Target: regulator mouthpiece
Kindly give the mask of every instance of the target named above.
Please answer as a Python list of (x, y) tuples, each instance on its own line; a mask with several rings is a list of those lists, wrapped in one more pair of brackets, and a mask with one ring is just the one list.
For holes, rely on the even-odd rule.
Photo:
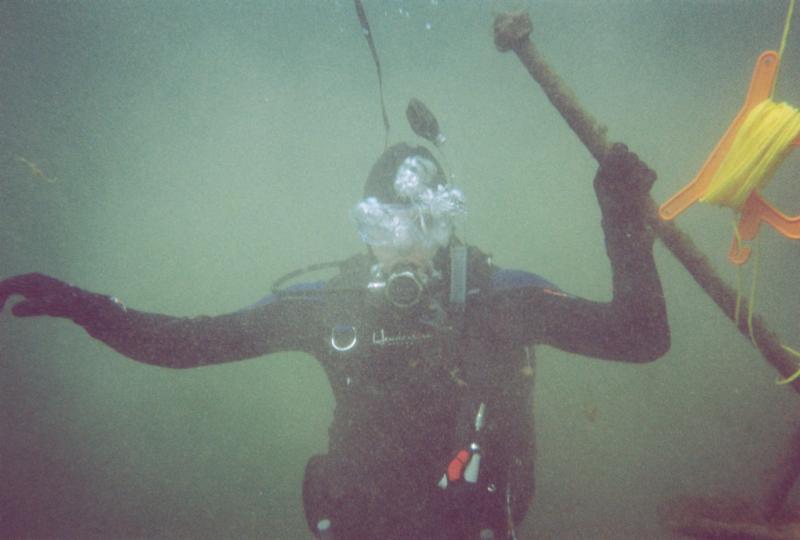
[(398, 268), (391, 273), (386, 282), (385, 296), (390, 303), (395, 306), (402, 309), (407, 309), (416, 306), (422, 298), (425, 287), (425, 276), (416, 272), (414, 268), (410, 266)]
[(376, 276), (368, 286), (369, 290), (381, 293), (389, 304), (401, 310), (409, 310), (419, 305), (425, 297), (425, 292), (430, 280), (429, 275), (413, 264), (407, 263), (401, 263), (392, 268), (386, 275), (376, 267)]

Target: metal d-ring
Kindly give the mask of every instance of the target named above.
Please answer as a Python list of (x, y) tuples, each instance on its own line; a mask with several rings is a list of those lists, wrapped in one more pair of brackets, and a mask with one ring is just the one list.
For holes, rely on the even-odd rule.
[[(330, 343), (333, 349), (339, 352), (347, 352), (354, 348), (358, 341), (356, 329), (355, 327), (348, 325), (338, 325), (332, 328)], [(343, 340), (342, 337), (346, 341), (349, 337), (349, 341), (344, 344), (338, 342)]]

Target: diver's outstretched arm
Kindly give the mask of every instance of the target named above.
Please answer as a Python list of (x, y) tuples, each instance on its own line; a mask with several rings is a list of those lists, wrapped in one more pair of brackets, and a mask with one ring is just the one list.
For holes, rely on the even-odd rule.
[(174, 368), (186, 368), (244, 359), (282, 350), (308, 350), (313, 311), (308, 302), (277, 302), (225, 315), (188, 318), (141, 312), (128, 308), (117, 299), (84, 290), (43, 274), (32, 273), (16, 276), (0, 281), (0, 311), (11, 296), (18, 295), (24, 297), (10, 309), (17, 317), (46, 316), (66, 318), (85, 328), (90, 335), (131, 359), (150, 364)]
[(22, 317), (40, 316), (45, 315), (54, 317), (73, 318), (88, 306), (88, 293), (59, 280), (40, 273), (30, 273), (12, 277), (0, 281), (0, 312), (11, 296), (19, 295), (25, 298), (12, 307), (12, 312), (15, 316)]

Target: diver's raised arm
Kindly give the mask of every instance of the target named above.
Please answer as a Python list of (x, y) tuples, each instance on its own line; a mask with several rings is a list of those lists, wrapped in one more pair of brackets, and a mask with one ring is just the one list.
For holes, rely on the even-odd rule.
[(647, 217), (647, 208), (650, 203), (649, 192), (656, 179), (656, 173), (651, 169), (623, 144), (618, 143), (613, 145), (603, 158), (594, 180), (594, 186), (602, 214), (602, 225), (605, 235), (606, 250), (611, 264), (612, 273), (613, 297), (610, 305), (611, 317), (618, 322), (613, 329), (618, 332), (620, 341), (627, 344), (630, 361), (653, 360), (665, 354), (670, 345), (670, 334), (664, 296), (653, 254), (654, 234)]
[(497, 331), (520, 343), (542, 343), (583, 355), (629, 362), (645, 362), (657, 359), (670, 348), (670, 336), (664, 298), (652, 251), (654, 235), (645, 216), (648, 193), (655, 179), (655, 173), (624, 145), (616, 143), (605, 155), (594, 181), (594, 185), (601, 211), (607, 253), (611, 263), (613, 286), (613, 299), (606, 303), (555, 294), (540, 288), (527, 288), (502, 295), (495, 310)]
[(141, 312), (128, 308), (116, 298), (90, 292), (43, 274), (32, 273), (16, 276), (0, 281), (0, 311), (12, 295), (24, 297), (10, 309), (18, 317), (46, 316), (66, 318), (81, 326), (93, 337), (131, 359), (145, 363), (173, 368), (186, 368), (245, 359), (282, 350), (308, 350), (306, 337), (313, 325), (310, 319), (313, 309), (309, 302), (276, 302), (225, 315), (188, 318)]

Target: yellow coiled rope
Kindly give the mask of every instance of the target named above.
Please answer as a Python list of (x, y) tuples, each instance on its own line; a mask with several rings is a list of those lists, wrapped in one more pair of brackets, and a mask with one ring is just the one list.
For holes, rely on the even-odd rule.
[[(786, 45), (791, 24), (791, 20), (795, 3), (795, 0), (791, 0), (789, 4), (779, 51), (779, 58), (782, 58)], [(800, 378), (800, 368), (793, 375), (777, 381), (778, 384), (788, 384)], [(784, 344), (782, 344), (783, 349), (797, 358), (800, 358), (800, 352)]]
[[(785, 103), (776, 103), (771, 100), (774, 85), (769, 98), (752, 109), (741, 126), (733, 143), (711, 181), (705, 193), (700, 197), (701, 201), (730, 207), (739, 210), (753, 190), (761, 189), (766, 186), (780, 164), (788, 154), (791, 144), (800, 132), (800, 114), (797, 109)], [(790, 0), (787, 11), (778, 54), (779, 63), (782, 60), (791, 26), (795, 0)]]
[[(731, 146), (699, 201), (730, 207), (738, 212), (753, 191), (763, 189), (773, 177), (778, 167), (788, 155), (794, 142), (800, 134), (800, 111), (786, 103), (775, 103), (772, 99), (773, 88), (770, 97), (757, 105), (750, 111), (739, 129)], [(758, 271), (758, 254), (751, 285), (747, 324), (751, 339), (755, 345), (752, 324), (752, 319), (756, 293), (756, 278)], [(778, 57), (781, 61), (787, 43), (795, 1), (791, 0), (788, 7)], [(793, 375), (779, 380), (777, 384), (787, 384), (800, 378), (800, 368)], [(741, 294), (738, 291), (735, 312), (736, 324), (739, 320)], [(800, 359), (800, 352), (783, 344), (783, 349)], [(737, 290), (741, 292), (741, 275), (737, 272)]]
[(792, 143), (800, 133), (800, 111), (786, 103), (776, 103), (768, 98), (752, 109), (739, 129), (732, 145), (700, 200), (709, 203), (730, 207), (739, 211), (753, 190), (761, 190), (771, 180), (777, 168), (790, 152)]

